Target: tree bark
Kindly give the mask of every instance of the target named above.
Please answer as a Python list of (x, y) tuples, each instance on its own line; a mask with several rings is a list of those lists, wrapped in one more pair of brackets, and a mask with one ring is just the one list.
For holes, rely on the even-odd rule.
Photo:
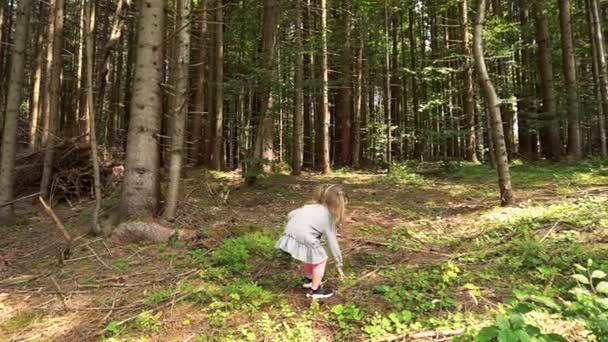
[(559, 133), (559, 125), (557, 119), (557, 111), (555, 94), (553, 76), (553, 68), (551, 52), (551, 45), (549, 29), (548, 15), (544, 11), (542, 5), (535, 3), (535, 12), (536, 38), (538, 46), (538, 65), (543, 102), (541, 136), (541, 145), (544, 156), (549, 160), (558, 161), (561, 159), (561, 145)]
[(520, 62), (521, 66), (521, 76), (519, 92), (518, 113), (519, 151), (522, 158), (526, 160), (533, 161), (538, 159), (538, 138), (535, 128), (531, 126), (530, 117), (534, 107), (531, 100), (535, 93), (535, 85), (530, 73), (532, 69), (532, 58), (530, 50), (533, 45), (533, 35), (528, 28), (529, 22), (529, 12), (527, 0), (519, 0), (519, 17), (520, 25), (523, 29), (521, 31), (521, 38), (523, 43)]
[(5, 219), (11, 216), (13, 212), (13, 205), (1, 206), (3, 204), (13, 200), (13, 196), (15, 172), (15, 159), (17, 148), (17, 141), (18, 121), (22, 99), (22, 91), (24, 87), (24, 76), (25, 72), (24, 63), (26, 59), (26, 50), (28, 39), (32, 4), (32, 0), (21, 0), (18, 5), (14, 39), (14, 43), (12, 47), (10, 64), (11, 68), (9, 78), (6, 110), (4, 114), (5, 120), (4, 122), (0, 160), (0, 220)]
[(344, 45), (341, 57), (341, 64), (340, 87), (338, 93), (336, 112), (341, 119), (341, 130), (340, 134), (341, 142), (340, 150), (341, 154), (340, 163), (344, 166), (348, 166), (352, 165), (352, 154), (351, 150), (352, 142), (352, 124), (353, 98), (352, 65), (352, 45), (351, 41), (353, 20), (352, 9), (352, 0), (344, 0), (343, 4), (344, 36)]
[(565, 82), (567, 90), (568, 114), (568, 131), (567, 150), (568, 158), (572, 160), (578, 160), (582, 157), (581, 134), (579, 115), (579, 107), (577, 91), (577, 85), (576, 66), (574, 54), (572, 28), (570, 10), (570, 0), (559, 0), (560, 24), (563, 65), (563, 70)]
[(356, 88), (354, 103), (353, 130), (352, 163), (354, 167), (360, 167), (361, 139), (361, 125), (362, 111), (364, 107), (363, 98), (364, 91), (363, 88), (363, 70), (364, 48), (364, 41), (361, 36), (357, 56), (356, 81)]
[(501, 205), (505, 206), (514, 204), (515, 200), (511, 183), (511, 178), (508, 161), (507, 150), (505, 142), (499, 100), (493, 85), (489, 77), (485, 62), (483, 46), (483, 35), (486, 5), (486, 0), (478, 0), (477, 15), (475, 23), (473, 50), (476, 65), (479, 77), (479, 82), (483, 92), (490, 115), (492, 126), (492, 131), (499, 183)]
[(592, 23), (594, 39), (593, 43), (596, 49), (596, 58), (598, 70), (597, 74), (599, 81), (599, 86), (602, 104), (602, 110), (599, 116), (601, 153), (603, 158), (608, 155), (607, 151), (606, 132), (605, 119), (604, 115), (608, 112), (608, 67), (606, 61), (606, 53), (602, 28), (602, 24), (600, 20), (598, 0), (589, 0), (592, 19)]
[(192, 130), (193, 156), (196, 165), (202, 165), (204, 162), (203, 118), (205, 115), (205, 89), (207, 81), (206, 79), (207, 65), (207, 57), (208, 49), (206, 44), (208, 32), (207, 15), (208, 0), (202, 0), (200, 3), (199, 16), (200, 20), (199, 37), (198, 64), (196, 69), (197, 71), (197, 82), (193, 107), (194, 115)]
[(256, 161), (252, 167), (259, 171), (253, 171), (258, 174), (262, 169), (265, 173), (270, 171), (270, 164), (274, 159), (274, 117), (273, 112), (275, 108), (275, 96), (272, 91), (272, 85), (277, 78), (276, 71), (277, 40), (279, 20), (279, 4), (277, 0), (264, 0), (263, 11), (263, 21), (261, 45), (261, 52), (259, 55), (259, 65), (262, 70), (258, 96), (260, 101), (259, 114), (259, 120), (254, 149), (254, 157)]
[(101, 230), (98, 223), (99, 214), (101, 209), (102, 196), (101, 191), (100, 168), (98, 154), (98, 149), (96, 129), (96, 123), (93, 81), (94, 49), (95, 17), (95, 0), (90, 0), (82, 6), (87, 6), (85, 23), (86, 41), (86, 73), (87, 87), (86, 94), (88, 110), (90, 116), (89, 125), (89, 139), (91, 151), (91, 157), (93, 168), (94, 183), (95, 205), (92, 217), (90, 232), (94, 236), (100, 234)]
[[(391, 108), (391, 85), (390, 48), (389, 18), (389, 5), (388, 0), (385, 0), (385, 11), (384, 15), (385, 25), (385, 40), (384, 63), (385, 70), (384, 89), (384, 108), (386, 120), (386, 159), (387, 167), (390, 173), (392, 162), (392, 131)], [(396, 51), (392, 52), (396, 54)]]
[(45, 148), (42, 177), (40, 191), (42, 197), (48, 199), (53, 169), (54, 155), (55, 150), (54, 145), (58, 135), (59, 124), (61, 89), (61, 77), (63, 37), (64, 17), (64, 0), (51, 0), (51, 10), (49, 27), (48, 32), (48, 39), (49, 45), (47, 57), (47, 85), (45, 110), (46, 114), (45, 125), (45, 130), (43, 136), (43, 144)]
[(179, 185), (181, 177), (184, 154), (184, 145), (185, 127), (188, 109), (189, 91), (190, 44), (190, 22), (191, 0), (178, 0), (177, 11), (177, 25), (178, 31), (176, 35), (177, 43), (176, 65), (174, 69), (176, 80), (176, 86), (174, 90), (175, 96), (174, 106), (171, 110), (173, 119), (171, 138), (169, 177), (169, 184), (165, 203), (164, 218), (169, 221), (175, 220), (179, 193)]
[(296, 55), (295, 78), (295, 104), (293, 130), (292, 161), (292, 175), (300, 175), (302, 170), (303, 160), (304, 130), (304, 95), (303, 82), (304, 74), (303, 55), (304, 51), (303, 46), (303, 37), (302, 33), (303, 29), (302, 14), (302, 0), (296, 0)]
[(466, 146), (466, 153), (465, 157), (466, 161), (474, 163), (479, 163), (476, 150), (477, 142), (475, 119), (475, 112), (473, 72), (473, 67), (470, 60), (471, 53), (471, 49), (468, 31), (468, 0), (461, 0), (460, 5), (461, 18), (460, 27), (462, 39), (462, 47), (464, 59), (463, 70), (463, 79), (464, 83), (463, 90), (463, 109), (466, 122), (467, 137)]
[(127, 145), (125, 173), (118, 218), (120, 222), (134, 216), (150, 217), (155, 214), (158, 207), (159, 195), (159, 165), (160, 161), (158, 135), (160, 131), (160, 117), (162, 109), (163, 56), (162, 47), (164, 36), (165, 4), (164, 0), (145, 0), (139, 14), (137, 48)]
[(317, 136), (320, 141), (320, 166), (323, 174), (327, 174), (331, 172), (330, 148), (330, 138), (329, 131), (330, 121), (328, 91), (329, 76), (328, 71), (328, 49), (327, 26), (327, 0), (320, 0), (321, 14), (320, 26), (321, 34), (321, 63), (320, 67), (321, 75), (321, 88), (320, 101), (321, 99), (319, 114), (320, 131), (317, 132)]
[(223, 169), (223, 149), (224, 143), (223, 134), (224, 112), (224, 54), (223, 15), (223, 0), (216, 0), (215, 7), (215, 19), (217, 23), (215, 33), (215, 62), (214, 69), (215, 75), (214, 79), (215, 85), (214, 113), (215, 125), (214, 140), (212, 162), (212, 169), (219, 170)]

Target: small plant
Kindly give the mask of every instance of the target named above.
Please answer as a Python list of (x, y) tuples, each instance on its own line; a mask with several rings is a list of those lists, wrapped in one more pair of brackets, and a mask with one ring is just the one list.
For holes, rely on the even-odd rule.
[(144, 301), (146, 304), (151, 305), (159, 303), (171, 297), (171, 291), (167, 289), (160, 289), (162, 290), (158, 290), (154, 291), (147, 295)]
[(590, 258), (587, 263), (587, 268), (580, 265), (575, 265), (578, 272), (571, 276), (577, 282), (576, 286), (568, 292), (574, 297), (572, 301), (565, 301), (567, 309), (564, 315), (575, 317), (584, 321), (588, 329), (596, 336), (598, 341), (608, 341), (608, 281), (603, 280), (607, 277), (606, 273), (600, 270), (592, 270), (593, 262)]
[(257, 311), (263, 305), (271, 302), (274, 298), (272, 293), (260, 287), (256, 284), (237, 280), (227, 285), (221, 289), (221, 293), (235, 306), (239, 308), (245, 308), (251, 311)]
[(112, 321), (107, 325), (106, 330), (114, 336), (116, 336), (120, 334), (124, 331), (125, 328), (124, 327), (119, 325), (118, 322), (114, 321)]
[(112, 269), (116, 272), (121, 273), (127, 273), (131, 270), (131, 266), (128, 261), (124, 260), (119, 260), (112, 265)]
[(148, 331), (155, 332), (159, 331), (161, 326), (160, 318), (162, 315), (162, 310), (157, 313), (153, 315), (151, 311), (143, 311), (138, 317), (136, 321), (136, 326), (140, 329), (144, 331)]
[(369, 324), (362, 328), (363, 332), (371, 337), (376, 337), (387, 334), (387, 333), (400, 334), (406, 331), (408, 327), (408, 323), (412, 321), (413, 316), (411, 312), (406, 310), (399, 312), (392, 312), (387, 317), (376, 312), (369, 322)]
[(213, 259), (216, 265), (220, 266), (224, 266), (230, 271), (237, 274), (247, 272), (251, 266), (247, 263), (251, 256), (255, 255), (263, 257), (270, 257), (274, 252), (274, 239), (266, 234), (258, 232), (254, 232), (226, 240), (222, 244), (213, 254)]
[(476, 338), (476, 342), (488, 342), (492, 341), (505, 342), (526, 342), (530, 341), (547, 342), (566, 342), (566, 339), (559, 335), (555, 334), (543, 334), (539, 328), (535, 326), (526, 323), (522, 315), (517, 313), (515, 313), (509, 316), (501, 315), (496, 316), (495, 324), (481, 329)]
[(338, 325), (341, 331), (338, 337), (343, 338), (351, 333), (353, 329), (352, 323), (357, 322), (361, 322), (365, 315), (365, 313), (354, 304), (350, 303), (346, 305), (339, 304), (332, 307), (331, 312), (338, 322)]

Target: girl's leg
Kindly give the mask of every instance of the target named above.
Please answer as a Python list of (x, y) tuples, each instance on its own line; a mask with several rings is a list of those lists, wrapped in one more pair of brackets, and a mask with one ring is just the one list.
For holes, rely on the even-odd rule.
[(327, 258), (320, 263), (313, 265), (312, 274), (312, 281), (311, 288), (314, 290), (318, 289), (321, 284), (324, 274), (327, 261)]
[(304, 266), (304, 271), (305, 275), (308, 279), (312, 279), (313, 275), (313, 264), (309, 264), (305, 263)]

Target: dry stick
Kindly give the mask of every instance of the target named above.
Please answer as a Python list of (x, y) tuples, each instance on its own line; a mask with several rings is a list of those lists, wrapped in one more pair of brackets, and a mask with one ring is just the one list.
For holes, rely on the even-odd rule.
[(110, 249), (105, 242), (106, 241), (102, 241), (102, 243), (107, 251), (110, 257), (114, 257), (113, 256), (111, 252)]
[(87, 245), (87, 247), (94, 255), (99, 262), (104, 266), (109, 269), (110, 268), (108, 264), (104, 262), (101, 258), (90, 245)]
[(39, 199), (41, 203), (48, 215), (52, 218), (56, 225), (63, 235), (64, 238), (68, 244), (68, 248), (69, 247), (72, 241), (72, 239), (70, 235), (65, 228), (63, 224), (59, 219), (54, 212), (51, 207), (49, 207), (41, 196), (39, 196)]
[(408, 334), (396, 336), (391, 337), (378, 340), (375, 342), (387, 342), (404, 341), (412, 339), (431, 338), (441, 338), (463, 334), (462, 333), (466, 330), (462, 329), (453, 329), (455, 330), (439, 331), (425, 331), (412, 334)]
[(63, 291), (58, 283), (53, 276), (51, 276), (49, 277), (57, 290), (60, 297), (61, 297), (63, 304), (65, 310), (68, 310), (68, 307), (67, 300)]
[(373, 270), (363, 275), (358, 278), (352, 283), (343, 288), (342, 288), (337, 291), (343, 292), (348, 289), (356, 285), (366, 278), (367, 278), (373, 275), (379, 271), (379, 270), (384, 267), (378, 267)]
[(40, 191), (36, 193), (32, 194), (22, 197), (15, 199), (11, 201), (0, 204), (0, 207), (2, 207), (10, 205), (16, 202), (34, 197), (40, 195)]
[(549, 231), (546, 233), (540, 241), (540, 242), (544, 242), (547, 237), (554, 231), (556, 227), (560, 222), (561, 221), (556, 221)]

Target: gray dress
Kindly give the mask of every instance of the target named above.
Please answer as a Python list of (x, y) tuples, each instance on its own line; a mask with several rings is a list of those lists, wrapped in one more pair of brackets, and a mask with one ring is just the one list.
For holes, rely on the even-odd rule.
[(288, 215), (288, 222), (284, 232), (280, 239), (276, 243), (275, 247), (280, 249), (289, 254), (294, 258), (308, 264), (317, 264), (328, 258), (327, 253), (321, 244), (320, 240), (322, 236), (326, 237), (329, 248), (336, 262), (338, 268), (342, 268), (343, 261), (336, 235), (336, 227), (334, 217), (325, 206), (318, 204), (310, 204), (292, 211)]

